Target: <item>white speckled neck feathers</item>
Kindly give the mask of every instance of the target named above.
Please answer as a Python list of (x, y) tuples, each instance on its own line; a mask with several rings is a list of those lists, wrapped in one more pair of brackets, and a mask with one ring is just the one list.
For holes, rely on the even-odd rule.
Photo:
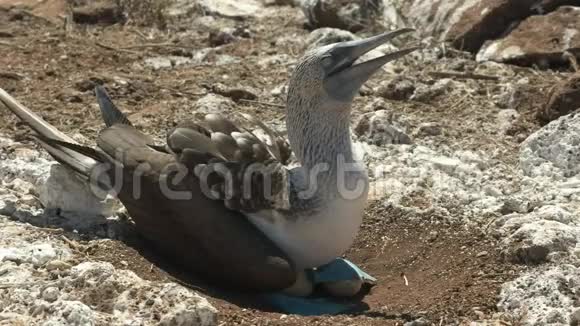
[(332, 167), (336, 167), (337, 158), (340, 156), (347, 162), (352, 162), (353, 159), (350, 132), (350, 108), (326, 108), (322, 103), (307, 103), (298, 98), (294, 103), (288, 102), (287, 125), (290, 144), (302, 166), (306, 168), (312, 168), (318, 164), (323, 163), (329, 164)]

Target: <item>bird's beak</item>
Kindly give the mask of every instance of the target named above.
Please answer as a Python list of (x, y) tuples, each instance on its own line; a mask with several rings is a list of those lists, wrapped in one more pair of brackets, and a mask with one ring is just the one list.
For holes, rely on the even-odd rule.
[(365, 82), (377, 71), (387, 63), (402, 57), (420, 48), (421, 47), (412, 47), (390, 53), (380, 57), (359, 64), (353, 65), (355, 61), (365, 54), (385, 43), (400, 35), (415, 31), (410, 28), (405, 28), (394, 31), (388, 32), (365, 39), (339, 43), (334, 47), (330, 51), (333, 64), (329, 70), (324, 82), (325, 87), (329, 95), (338, 100), (345, 101), (350, 101), (354, 97)]

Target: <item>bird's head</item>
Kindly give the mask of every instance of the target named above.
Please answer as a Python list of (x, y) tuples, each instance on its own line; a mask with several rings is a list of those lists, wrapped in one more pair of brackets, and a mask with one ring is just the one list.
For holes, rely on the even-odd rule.
[(309, 52), (299, 62), (290, 81), (288, 102), (289, 106), (308, 106), (312, 107), (313, 101), (318, 103), (314, 106), (337, 107), (350, 106), (351, 101), (358, 92), (363, 84), (377, 71), (388, 62), (395, 60), (418, 49), (417, 46), (390, 53), (368, 61), (356, 64), (355, 63), (360, 57), (383, 44), (402, 34), (415, 31), (409, 28), (405, 28), (394, 31), (388, 32), (365, 39), (343, 42), (327, 45)]

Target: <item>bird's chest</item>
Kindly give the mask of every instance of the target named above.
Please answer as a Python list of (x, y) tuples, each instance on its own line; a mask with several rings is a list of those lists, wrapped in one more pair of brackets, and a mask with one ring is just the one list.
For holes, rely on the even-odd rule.
[(362, 221), (362, 215), (366, 201), (366, 195), (353, 199), (336, 199), (325, 204), (324, 208), (317, 211), (311, 215), (289, 219), (275, 211), (271, 212), (271, 219), (265, 219), (260, 216), (248, 216), (253, 223), (286, 253), (290, 256), (297, 268), (311, 268), (320, 266), (328, 263), (345, 252), (352, 244)]

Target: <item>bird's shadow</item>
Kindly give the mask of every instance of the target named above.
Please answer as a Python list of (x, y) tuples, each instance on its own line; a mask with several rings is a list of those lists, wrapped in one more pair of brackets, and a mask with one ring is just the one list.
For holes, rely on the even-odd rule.
[[(270, 297), (265, 293), (255, 293), (230, 290), (220, 287), (219, 284), (213, 284), (206, 281), (180, 266), (179, 263), (174, 261), (157, 251), (144, 239), (137, 234), (122, 240), (125, 244), (138, 252), (145, 259), (169, 275), (172, 280), (184, 286), (208, 296), (233, 304), (241, 308), (278, 313), (290, 313), (287, 311), (282, 311), (273, 305), (269, 299)], [(370, 307), (363, 300), (371, 290), (371, 286), (364, 286), (357, 296), (346, 299), (341, 299), (331, 298), (318, 288), (311, 298), (314, 299), (324, 298), (326, 302), (337, 304), (343, 304), (350, 308), (342, 313), (345, 314), (360, 314), (368, 311)]]

